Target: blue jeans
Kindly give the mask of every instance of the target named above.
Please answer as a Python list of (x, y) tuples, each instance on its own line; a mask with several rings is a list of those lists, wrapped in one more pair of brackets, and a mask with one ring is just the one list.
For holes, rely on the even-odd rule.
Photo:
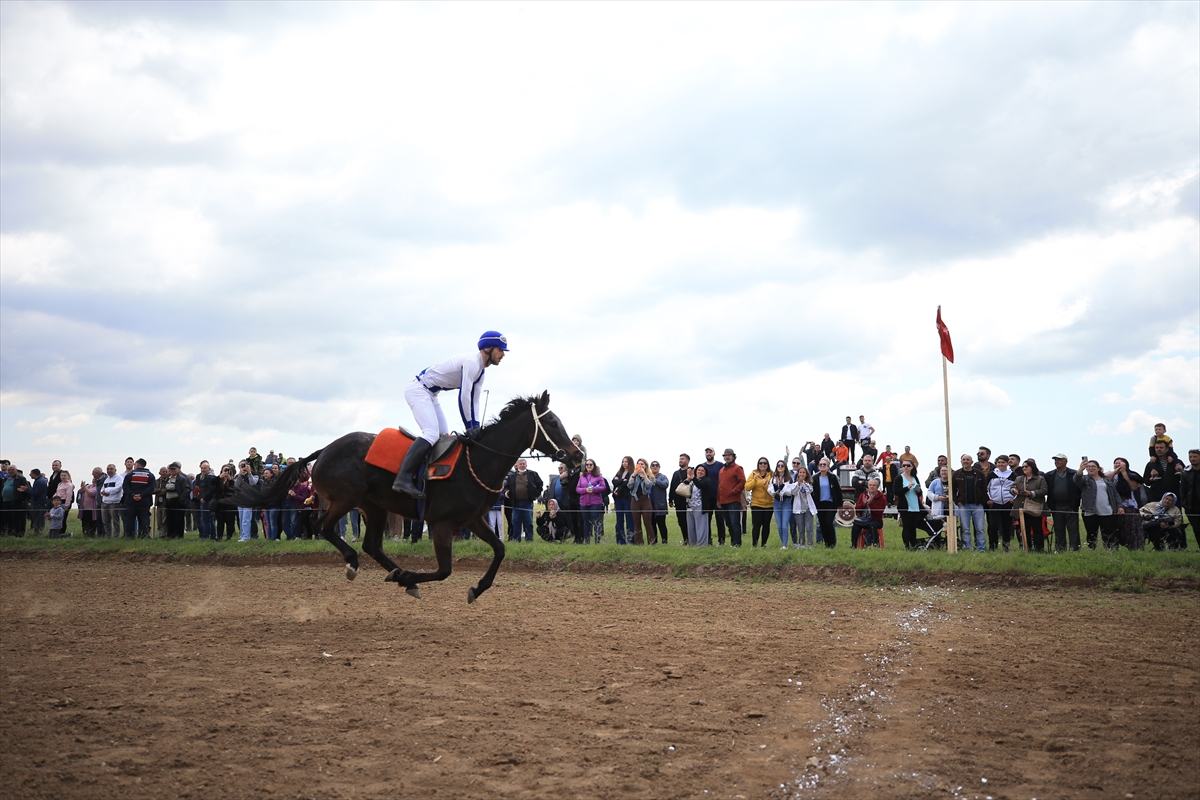
[(794, 536), (795, 527), (791, 512), (792, 502), (790, 498), (785, 498), (782, 500), (774, 500), (774, 516), (775, 524), (782, 545), (787, 546), (789, 542), (789, 538), (788, 533), (790, 528)]
[(352, 531), (355, 539), (359, 538), (360, 532), (360, 512), (356, 509), (352, 509), (348, 514), (341, 517), (337, 523), (340, 538), (346, 539), (346, 525), (347, 517), (349, 517)]
[(615, 516), (615, 529), (616, 543), (620, 545), (632, 543), (633, 527), (633, 521), (630, 498), (619, 499), (613, 498)]
[(280, 509), (265, 509), (266, 537), (270, 540), (278, 540), (280, 537)]
[(985, 528), (985, 513), (982, 504), (964, 504), (955, 507), (955, 513), (960, 529), (961, 540), (964, 550), (972, 550), (971, 524), (974, 524), (974, 531), (975, 549), (979, 552), (985, 552), (987, 548), (987, 540)]
[(792, 513), (792, 525), (798, 531), (795, 535), (797, 545), (803, 547), (813, 547), (815, 543), (814, 538), (814, 515), (809, 511), (804, 511), (803, 513)]
[(512, 527), (510, 531), (510, 541), (520, 541), (524, 529), (524, 540), (531, 543), (534, 537), (533, 520), (533, 502), (529, 500), (513, 500)]
[(726, 525), (729, 530), (730, 544), (735, 547), (740, 547), (742, 543), (742, 507), (740, 502), (733, 502), (732, 503), (720, 504), (718, 513), (723, 514), (726, 522)]
[(245, 507), (238, 507), (237, 511), (239, 524), (240, 541), (248, 541), (251, 536), (252, 524), (254, 509)]
[(209, 507), (208, 503), (201, 501), (199, 505), (199, 520), (198, 524), (199, 532), (199, 538), (204, 539), (215, 539), (215, 519), (212, 511)]
[(581, 514), (583, 522), (583, 543), (587, 544), (593, 542), (600, 545), (603, 534), (603, 508), (599, 505), (593, 506), (581, 506)]

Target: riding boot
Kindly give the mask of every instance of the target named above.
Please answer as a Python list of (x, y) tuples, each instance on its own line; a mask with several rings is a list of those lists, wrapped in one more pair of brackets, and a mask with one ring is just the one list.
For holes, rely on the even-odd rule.
[(415, 479), (417, 472), (422, 466), (425, 456), (432, 446), (426, 439), (418, 437), (410, 446), (404, 458), (392, 487), (394, 491), (405, 493), (417, 498), (424, 498), (425, 494), (415, 485)]

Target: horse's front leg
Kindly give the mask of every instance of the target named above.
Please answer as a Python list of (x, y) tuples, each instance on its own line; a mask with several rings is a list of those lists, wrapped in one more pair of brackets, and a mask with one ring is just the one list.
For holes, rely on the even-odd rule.
[(414, 572), (397, 568), (384, 580), (396, 582), (406, 588), (407, 593), (416, 598), (420, 599), (419, 583), (444, 580), (452, 573), (452, 538), (458, 527), (444, 523), (429, 523), (430, 537), (433, 542), (439, 568), (432, 572)]
[(478, 538), (491, 546), (493, 550), (493, 559), (487, 571), (476, 586), (468, 590), (468, 603), (472, 603), (485, 591), (492, 586), (494, 578), (505, 556), (505, 547), (503, 542), (493, 529), (488, 525), (486, 517), (473, 521), (467, 526)]

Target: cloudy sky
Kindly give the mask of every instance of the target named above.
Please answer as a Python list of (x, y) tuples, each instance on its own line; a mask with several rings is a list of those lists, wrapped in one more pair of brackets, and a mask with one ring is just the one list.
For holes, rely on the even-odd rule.
[(419, 368), (472, 347), (481, 330), (499, 328), (510, 338), (510, 358), (487, 374), (490, 413), (511, 396), (550, 389), (554, 409), (610, 474), (623, 454), (673, 461), (678, 452), (733, 446), (744, 461), (780, 455), (862, 413), (897, 450), (909, 444), (926, 465), (945, 448), (940, 358), (933, 316), (940, 303), (957, 351), (949, 382), (955, 452), (984, 444), (1046, 461), (1055, 452), (1143, 462), (1153, 422), (1164, 421), (1183, 449), (1200, 442), (1200, 7), (1193, 3), (750, 4), (327, 4), (7, 1), (0, 5), (0, 429), (3, 455), (28, 469), (60, 458), (77, 473), (131, 454), (159, 463), (240, 457), (249, 445), (306, 454), (345, 432), (412, 423), (402, 390)]

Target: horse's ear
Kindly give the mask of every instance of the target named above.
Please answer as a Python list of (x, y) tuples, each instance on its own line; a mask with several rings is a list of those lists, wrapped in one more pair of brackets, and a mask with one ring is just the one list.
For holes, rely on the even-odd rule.
[(550, 398), (548, 390), (545, 390), (539, 398), (538, 397), (537, 404), (539, 409), (543, 409), (547, 408), (549, 404)]

